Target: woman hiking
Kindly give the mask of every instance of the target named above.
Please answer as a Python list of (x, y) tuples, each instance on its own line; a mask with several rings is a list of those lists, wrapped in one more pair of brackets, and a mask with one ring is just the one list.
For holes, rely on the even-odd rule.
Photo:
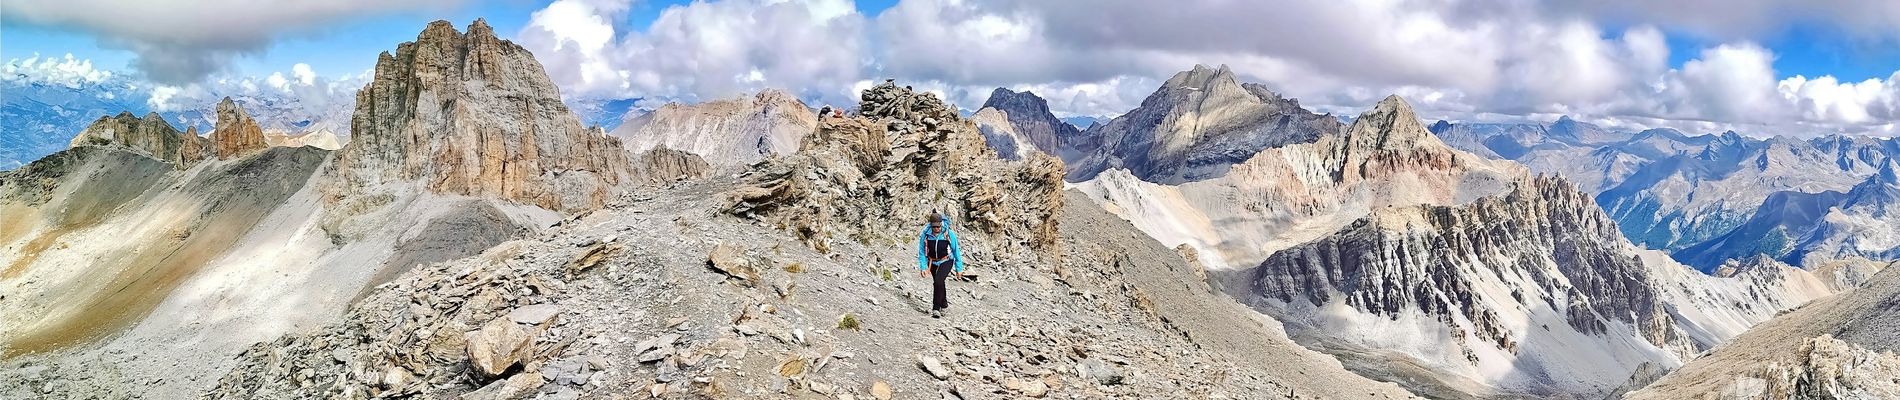
[(953, 273), (961, 279), (964, 266), (960, 256), (961, 252), (955, 232), (951, 230), (945, 217), (940, 213), (933, 212), (929, 218), (929, 223), (919, 237), (918, 251), (920, 267), (919, 276), (934, 276), (933, 300), (931, 314), (932, 318), (940, 318), (948, 305), (946, 280)]

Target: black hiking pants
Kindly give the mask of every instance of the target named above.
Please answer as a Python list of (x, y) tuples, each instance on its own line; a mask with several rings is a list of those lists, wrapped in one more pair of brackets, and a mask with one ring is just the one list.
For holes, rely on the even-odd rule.
[(954, 268), (954, 263), (947, 261), (942, 264), (932, 264), (930, 269), (934, 279), (933, 301), (932, 310), (939, 310), (947, 308), (949, 304), (947, 297), (946, 281)]

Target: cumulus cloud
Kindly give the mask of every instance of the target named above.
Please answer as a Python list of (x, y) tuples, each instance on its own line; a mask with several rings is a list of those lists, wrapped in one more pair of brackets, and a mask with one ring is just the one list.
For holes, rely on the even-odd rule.
[(632, 31), (614, 23), (630, 7), (629, 0), (558, 0), (534, 14), (529, 24), (517, 35), (521, 43), (541, 56), (554, 77), (571, 96), (640, 96), (670, 98), (693, 101), (730, 96), (771, 87), (800, 91), (803, 96), (843, 101), (842, 89), (863, 78), (866, 19), (846, 0), (730, 0), (668, 6), (645, 31)]
[(76, 59), (70, 52), (62, 57), (42, 57), (36, 53), (29, 58), (8, 60), (4, 65), (0, 65), (0, 80), (38, 82), (76, 88), (86, 84), (101, 82), (114, 76), (111, 72), (94, 68), (90, 60)]
[(293, 64), (288, 76), (284, 71), (276, 71), (263, 78), (231, 76), (218, 76), (204, 81), (178, 85), (151, 84), (151, 95), (147, 101), (151, 110), (163, 112), (206, 108), (225, 97), (243, 97), (268, 98), (296, 114), (339, 114), (353, 106), (355, 93), (373, 78), (373, 71), (331, 76), (320, 76), (306, 63)]
[(135, 53), (134, 65), (150, 79), (160, 83), (179, 85), (196, 82), (224, 69), (237, 55), (263, 51), (274, 40), (288, 34), (313, 31), (350, 17), (404, 10), (444, 9), (463, 0), (295, 0), (273, 1), (237, 0), (152, 0), (130, 1), (106, 0), (0, 0), (0, 8), (8, 11), (0, 16), (0, 22), (62, 27), (91, 32), (100, 38), (102, 46), (129, 50)]

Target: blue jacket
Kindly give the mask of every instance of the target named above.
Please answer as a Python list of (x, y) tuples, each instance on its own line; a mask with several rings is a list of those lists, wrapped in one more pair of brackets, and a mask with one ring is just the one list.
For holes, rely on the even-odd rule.
[(954, 265), (953, 271), (961, 273), (964, 269), (964, 264), (961, 258), (961, 252), (956, 234), (949, 226), (949, 221), (944, 221), (944, 233), (940, 235), (932, 235), (927, 224), (918, 237), (918, 257), (920, 270), (929, 271), (929, 265), (926, 243), (931, 240), (947, 240), (949, 244), (950, 258)]

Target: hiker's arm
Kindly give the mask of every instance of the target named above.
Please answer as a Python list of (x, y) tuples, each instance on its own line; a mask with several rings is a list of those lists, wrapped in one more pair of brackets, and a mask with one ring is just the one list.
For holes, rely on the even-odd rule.
[(917, 240), (919, 271), (920, 275), (924, 274), (928, 269), (927, 242), (924, 236), (920, 235)]
[(960, 274), (964, 269), (964, 263), (961, 256), (961, 252), (957, 237), (954, 231), (950, 231), (948, 234), (948, 238), (951, 256), (954, 261), (954, 271)]

